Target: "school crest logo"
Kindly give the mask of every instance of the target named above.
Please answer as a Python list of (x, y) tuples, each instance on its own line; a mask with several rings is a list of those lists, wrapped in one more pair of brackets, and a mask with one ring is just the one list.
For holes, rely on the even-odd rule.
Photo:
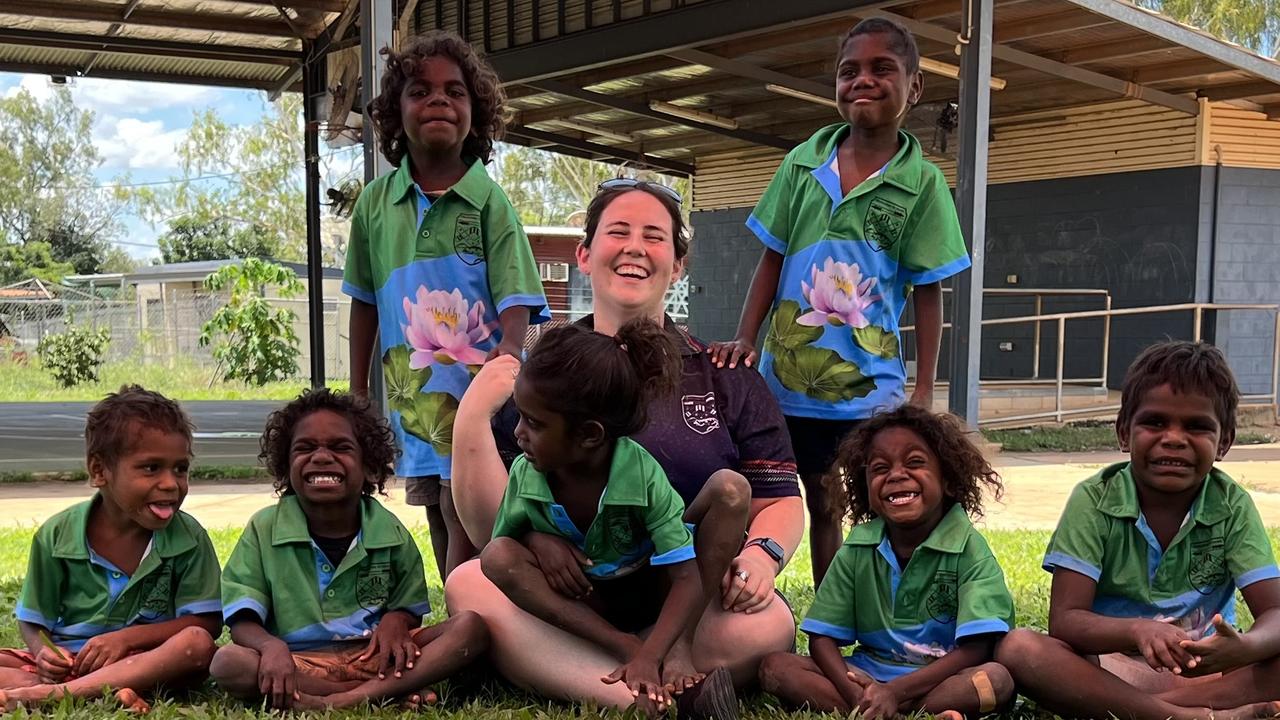
[(606, 527), (608, 540), (614, 551), (620, 554), (624, 554), (633, 549), (637, 543), (637, 538), (643, 531), (643, 524), (626, 509), (609, 514)]
[(1188, 569), (1188, 581), (1202, 594), (1207, 595), (1223, 585), (1228, 579), (1228, 570), (1225, 558), (1225, 545), (1222, 537), (1214, 537), (1192, 541), (1192, 551)]
[(171, 565), (165, 561), (147, 577), (142, 589), (141, 613), (150, 616), (159, 616), (165, 614), (169, 608), (169, 600), (173, 591), (173, 571)]
[(955, 622), (958, 608), (958, 580), (955, 572), (943, 570), (936, 573), (934, 577), (932, 588), (926, 600), (926, 608), (931, 618), (940, 623), (949, 624)]
[(716, 399), (713, 391), (702, 395), (684, 395), (681, 399), (683, 420), (689, 428), (700, 435), (705, 435), (720, 428), (720, 423), (716, 411)]
[(385, 605), (389, 597), (391, 586), (391, 571), (389, 562), (374, 562), (357, 574), (356, 590), (357, 602), (363, 607), (379, 607)]
[(454, 243), (455, 254), (467, 265), (478, 265), (484, 258), (481, 230), (481, 219), (479, 213), (459, 213), (455, 224)]
[(878, 251), (890, 250), (900, 238), (907, 216), (907, 209), (883, 197), (874, 197), (870, 204), (864, 221), (863, 236)]

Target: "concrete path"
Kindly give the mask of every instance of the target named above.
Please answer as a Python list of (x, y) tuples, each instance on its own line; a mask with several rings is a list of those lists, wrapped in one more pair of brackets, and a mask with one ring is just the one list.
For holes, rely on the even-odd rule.
[[(1022, 454), (997, 456), (997, 465), (1006, 483), (1003, 501), (987, 503), (987, 514), (980, 526), (1005, 529), (1053, 529), (1072, 487), (1115, 458), (1124, 458), (1119, 454), (1090, 453), (1075, 455)], [(210, 528), (241, 527), (253, 512), (276, 501), (269, 483), (194, 483), (183, 508)], [(35, 526), (60, 510), (93, 494), (91, 489), (78, 483), (36, 483), (0, 485), (0, 526)], [(1266, 524), (1280, 527), (1280, 447), (1236, 448), (1221, 467), (1249, 489)], [(379, 499), (408, 525), (426, 522), (422, 508), (405, 506), (403, 487), (395, 483), (388, 488), (389, 497)]]

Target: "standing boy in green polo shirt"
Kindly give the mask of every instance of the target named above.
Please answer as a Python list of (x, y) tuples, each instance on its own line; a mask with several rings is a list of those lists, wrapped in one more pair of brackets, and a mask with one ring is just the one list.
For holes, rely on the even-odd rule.
[(463, 612), (435, 626), (421, 627), (422, 616), (430, 611), (422, 558), (409, 531), (371, 495), (382, 491), (397, 450), (390, 429), (362, 398), (321, 389), (308, 391), (269, 417), (262, 439), (262, 460), (274, 477), (279, 503), (254, 514), (227, 563), (222, 580), (223, 612), (234, 642), (218, 650), (210, 669), (215, 680), (233, 695), (248, 700), (266, 699), (271, 707), (310, 709), (348, 707), (398, 696), (412, 707), (431, 700), (427, 685), (449, 676), (478, 657), (487, 647), (487, 631), (477, 615)]
[(389, 416), (402, 452), (396, 472), (405, 479), (408, 504), (426, 506), (434, 553), (441, 576), (476, 554), (453, 510), (450, 492), (453, 417), (474, 373), (486, 359), (503, 353), (520, 357), (528, 325), (550, 319), (536, 264), (518, 215), (501, 189), (485, 174), (494, 141), (503, 131), (503, 92), (495, 73), (464, 40), (450, 33), (435, 31), (411, 39), (400, 52), (388, 50), (381, 94), (369, 106), (383, 155), (398, 169), (373, 181), (362, 193), (354, 208), (342, 290), (353, 298), (350, 321), (352, 392), (366, 394), (376, 337), (382, 339), (378, 353), (385, 375)]
[[(841, 444), (837, 460), (852, 472), (828, 475), (831, 493), (856, 524), (836, 556), (800, 629), (810, 634), (810, 658), (783, 652), (767, 656), (760, 669), (761, 686), (792, 706), (847, 715), (855, 710), (870, 720), (924, 711), (951, 720), (993, 712), (1013, 699), (1013, 683), (1008, 670), (991, 660), (996, 642), (1015, 625), (1013, 603), (1001, 569), (983, 537), (974, 528), (968, 515), (980, 515), (984, 491), (999, 496), (1001, 480), (954, 419), (908, 405), (868, 420)], [(839, 647), (856, 644), (853, 654), (842, 658)]]
[(220, 626), (219, 565), (211, 543), (200, 523), (179, 509), (187, 494), (192, 435), (191, 421), (175, 402), (133, 384), (107, 396), (90, 411), (86, 425), (87, 466), (95, 497), (54, 515), (35, 533), (25, 580), (15, 613), (27, 650), (0, 650), (0, 696), (6, 709), (64, 695), (93, 697), (110, 687), (127, 710), (146, 712), (148, 705), (138, 696), (162, 685), (198, 683), (205, 678)]
[[(1271, 717), (1280, 711), (1280, 576), (1268, 536), (1248, 492), (1213, 464), (1224, 457), (1234, 441), (1239, 390), (1223, 355), (1205, 343), (1171, 342), (1151, 346), (1134, 361), (1125, 379), (1116, 427), (1121, 447), (1130, 454), (1130, 461), (1106, 468), (1074, 488), (1048, 547), (1043, 566), (1053, 574), (1049, 613), (1049, 636), (1019, 629), (1006, 638), (999, 651), (1024, 693), (1060, 715), (1143, 719)], [(1237, 587), (1255, 620), (1248, 633), (1234, 629)]]
[(821, 479), (830, 465), (839, 442), (858, 422), (903, 403), (906, 372), (900, 344), (899, 320), (911, 295), (915, 314), (916, 383), (911, 402), (931, 408), (942, 325), (941, 281), (970, 267), (950, 191), (940, 170), (924, 159), (917, 139), (899, 129), (909, 109), (922, 97), (918, 50), (910, 33), (892, 21), (876, 18), (858, 23), (841, 41), (835, 86), (836, 106), (845, 122), (825, 127), (788, 154), (746, 224), (765, 246), (746, 299), (735, 339), (708, 349), (719, 364), (755, 363), (757, 335), (767, 314), (772, 314), (759, 365), (785, 416), (810, 513), (810, 542), (815, 586), (819, 584), (842, 539), (840, 520), (829, 511)]

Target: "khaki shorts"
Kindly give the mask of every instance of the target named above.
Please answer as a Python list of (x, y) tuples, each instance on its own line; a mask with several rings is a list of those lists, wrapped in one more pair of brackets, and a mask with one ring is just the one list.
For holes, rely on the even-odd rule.
[[(369, 648), (366, 642), (354, 642), (308, 651), (301, 651), (292, 653), (297, 672), (312, 677), (334, 682), (367, 681), (377, 677), (378, 672), (377, 657), (371, 657), (362, 661), (357, 659)], [(410, 637), (416, 640), (428, 628), (420, 627), (411, 631)]]
[(406, 493), (406, 504), (412, 506), (420, 506), (435, 507), (439, 505), (441, 500), (441, 487), (450, 487), (450, 480), (445, 479), (438, 475), (409, 477), (404, 478)]

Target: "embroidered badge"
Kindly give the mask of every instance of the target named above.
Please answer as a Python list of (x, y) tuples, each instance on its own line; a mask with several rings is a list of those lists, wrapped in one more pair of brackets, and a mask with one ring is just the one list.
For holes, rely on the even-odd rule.
[(926, 600), (926, 609), (929, 613), (931, 618), (940, 623), (949, 624), (955, 622), (958, 608), (958, 584), (956, 572), (942, 570), (935, 573), (932, 588)]
[(367, 569), (362, 570), (357, 574), (356, 591), (357, 602), (363, 607), (379, 607), (385, 605), (389, 597), (391, 582), (391, 571), (389, 562), (371, 563)]
[(689, 428), (700, 435), (705, 435), (720, 428), (720, 424), (716, 410), (716, 399), (713, 391), (702, 395), (685, 395), (681, 397), (683, 419)]
[(638, 521), (627, 508), (622, 508), (614, 512), (609, 512), (606, 528), (609, 542), (615, 552), (619, 554), (624, 554), (634, 549), (637, 542), (637, 530), (643, 531), (643, 524)]
[(1224, 585), (1228, 579), (1228, 570), (1225, 558), (1225, 545), (1222, 537), (1211, 537), (1192, 541), (1192, 550), (1188, 568), (1188, 581), (1202, 594), (1207, 595)]
[(902, 232), (908, 214), (905, 208), (883, 197), (874, 197), (870, 204), (864, 221), (863, 236), (878, 251), (890, 250), (897, 242)]
[(170, 599), (173, 592), (173, 572), (170, 563), (164, 562), (146, 578), (142, 593), (141, 613), (155, 617), (164, 614), (168, 611)]
[(479, 213), (459, 213), (455, 225), (454, 243), (455, 253), (466, 265), (476, 265), (484, 260), (484, 253), (481, 232), (481, 219)]

